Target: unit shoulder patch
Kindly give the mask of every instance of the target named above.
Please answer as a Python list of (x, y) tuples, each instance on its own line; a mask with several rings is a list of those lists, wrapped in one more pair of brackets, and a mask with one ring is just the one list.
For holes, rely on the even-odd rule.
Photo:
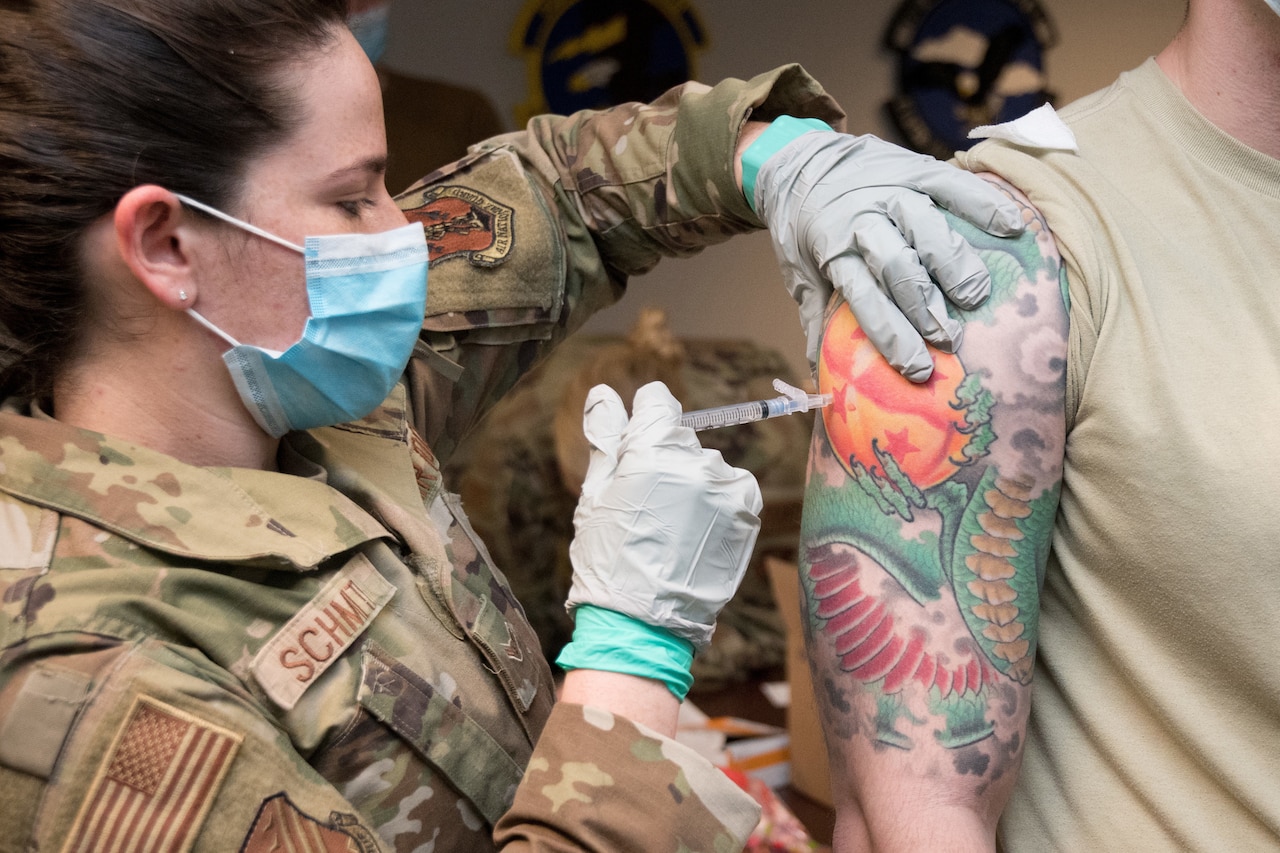
[(423, 222), (432, 266), (456, 257), (465, 257), (473, 266), (492, 267), (501, 264), (509, 255), (514, 245), (514, 209), (472, 188), (454, 184), (429, 187), (425, 190), (418, 205), (404, 211), (409, 220)]
[(363, 827), (355, 816), (333, 811), (328, 822), (324, 823), (304, 813), (282, 791), (264, 801), (253, 824), (240, 849), (240, 853), (276, 853), (280, 851), (297, 851), (301, 853), (376, 853), (380, 848), (369, 830)]

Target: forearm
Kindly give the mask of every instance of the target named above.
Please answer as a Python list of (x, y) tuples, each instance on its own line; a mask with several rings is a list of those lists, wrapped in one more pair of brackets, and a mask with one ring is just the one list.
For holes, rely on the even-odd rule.
[(695, 649), (709, 641), (716, 615), (742, 579), (755, 538), (761, 501), (755, 478), (701, 447), (691, 430), (678, 426), (680, 405), (663, 384), (654, 382), (641, 387), (634, 395), (630, 417), (619, 394), (606, 386), (593, 387), (584, 406), (583, 431), (593, 450), (574, 519), (576, 535), (569, 552), (575, 575), (566, 602), (576, 620), (573, 638), (556, 661), (567, 672), (559, 700), (537, 745), (511, 811), (498, 826), (497, 840), (517, 848), (620, 851), (740, 849), (759, 812), (725, 774), (674, 740), (680, 701), (689, 687), (688, 670)]
[(566, 673), (560, 696), (561, 701), (599, 708), (645, 726), (667, 737), (674, 737), (680, 703), (664, 683), (653, 679), (619, 673), (596, 670), (576, 669)]
[(559, 701), (537, 744), (510, 811), (497, 823), (494, 839), (502, 851), (597, 851), (603, 853), (645, 853), (656, 850), (740, 850), (759, 817), (759, 805), (717, 768), (685, 746), (627, 718), (605, 712), (593, 703), (583, 706)]
[(519, 150), (542, 182), (556, 190), (556, 200), (571, 225), (579, 224), (597, 244), (608, 268), (626, 276), (646, 271), (664, 256), (685, 256), (739, 233), (763, 227), (742, 194), (737, 165), (741, 134), (748, 121), (765, 122), (783, 113), (818, 117), (836, 126), (843, 126), (843, 112), (799, 66), (786, 66), (748, 80), (728, 79), (711, 88), (694, 82), (677, 87), (650, 104), (624, 104), (607, 111), (535, 118), (519, 141)]
[(746, 151), (759, 137), (769, 125), (765, 122), (755, 121), (747, 121), (743, 126), (738, 138), (734, 156), (734, 174), (739, 189), (743, 190), (743, 168), (742, 157)]

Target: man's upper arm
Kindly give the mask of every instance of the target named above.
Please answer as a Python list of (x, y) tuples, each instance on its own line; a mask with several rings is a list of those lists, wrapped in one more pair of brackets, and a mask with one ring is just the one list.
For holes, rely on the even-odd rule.
[(840, 828), (850, 842), (865, 832), (882, 849), (960, 849), (985, 847), (1016, 775), (1025, 730), (1037, 637), (1038, 599), (1058, 501), (1063, 455), (1067, 317), (1060, 261), (1044, 222), (1027, 207), (1032, 225), (1020, 239), (997, 239), (955, 221), (955, 227), (979, 249), (992, 274), (993, 296), (979, 309), (958, 314), (965, 323), (963, 344), (955, 355), (934, 351), (935, 374), (922, 386), (906, 382), (875, 352), (844, 303), (829, 309), (819, 362), (820, 391), (833, 394), (834, 403), (822, 411), (811, 450), (800, 556), (810, 659), (831, 758)]

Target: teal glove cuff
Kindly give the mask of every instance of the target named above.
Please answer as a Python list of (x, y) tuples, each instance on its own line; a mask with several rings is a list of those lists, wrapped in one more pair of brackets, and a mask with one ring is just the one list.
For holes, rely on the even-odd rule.
[(774, 120), (742, 154), (742, 190), (752, 209), (758, 213), (755, 197), (755, 184), (758, 170), (769, 158), (794, 139), (806, 133), (814, 131), (833, 131), (832, 127), (824, 121), (814, 118), (799, 118), (783, 115)]
[(589, 605), (580, 605), (574, 611), (575, 626), (572, 640), (561, 652), (556, 662), (563, 670), (588, 669), (614, 672), (648, 678), (663, 682), (675, 697), (683, 701), (692, 683), (690, 668), (694, 654), (694, 645), (666, 631), (618, 612)]

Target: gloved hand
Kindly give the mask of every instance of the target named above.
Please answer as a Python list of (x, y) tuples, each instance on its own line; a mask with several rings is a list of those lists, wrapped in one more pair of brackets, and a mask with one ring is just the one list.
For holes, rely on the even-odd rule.
[(593, 450), (574, 519), (576, 535), (569, 548), (574, 575), (566, 606), (571, 610), (585, 604), (617, 612), (670, 632), (700, 648), (709, 643), (718, 613), (733, 595), (744, 575), (760, 525), (761, 495), (753, 474), (727, 465), (718, 451), (702, 449), (692, 429), (678, 425), (682, 407), (661, 382), (652, 382), (636, 391), (630, 422), (620, 397), (609, 386), (596, 385), (587, 396), (583, 427)]
[[(997, 236), (1013, 236), (1025, 228), (1017, 206), (986, 182), (971, 173), (867, 135), (857, 136), (819, 130), (803, 133), (767, 156), (755, 174), (753, 205), (767, 224), (788, 290), (799, 305), (811, 365), (817, 362), (824, 310), (834, 287), (838, 288), (872, 343), (899, 372), (914, 382), (924, 382), (934, 367), (921, 337), (943, 351), (953, 352), (960, 343), (962, 325), (948, 316), (941, 289), (962, 309), (980, 305), (990, 293), (990, 275), (973, 248), (952, 230), (934, 203)], [(800, 122), (783, 116), (766, 134), (783, 122)], [(804, 131), (794, 125), (786, 134)]]

